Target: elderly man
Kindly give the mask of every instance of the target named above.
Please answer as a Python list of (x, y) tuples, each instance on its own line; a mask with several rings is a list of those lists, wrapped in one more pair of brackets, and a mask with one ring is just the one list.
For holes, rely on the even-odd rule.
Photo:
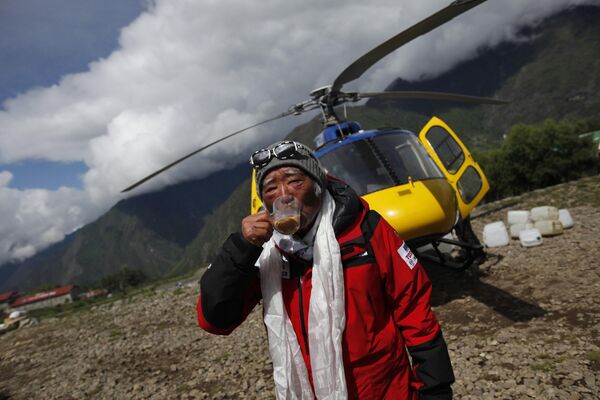
[[(297, 142), (284, 141), (255, 152), (250, 161), (256, 172), (257, 191), (267, 210), (243, 218), (241, 232), (232, 234), (226, 241), (217, 257), (203, 276), (197, 309), (199, 326), (212, 333), (227, 335), (242, 323), (262, 297), (277, 395), (279, 399), (451, 399), (454, 378), (445, 342), (436, 318), (430, 308), (431, 285), (424, 271), (409, 248), (391, 227), (344, 183), (327, 175), (309, 148)], [(275, 200), (283, 196), (300, 200), (300, 224), (296, 233), (288, 236), (274, 230), (271, 213)]]

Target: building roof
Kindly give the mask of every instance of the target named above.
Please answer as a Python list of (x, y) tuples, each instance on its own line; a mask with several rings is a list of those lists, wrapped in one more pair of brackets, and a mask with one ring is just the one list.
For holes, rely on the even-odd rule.
[(13, 291), (8, 291), (10, 292), (0, 293), (0, 303), (5, 302), (11, 300), (11, 298), (17, 295), (17, 292)]
[(49, 291), (37, 293), (32, 295), (21, 296), (9, 305), (13, 308), (22, 305), (33, 303), (68, 294), (72, 292), (74, 285), (69, 285), (67, 286), (53, 289)]

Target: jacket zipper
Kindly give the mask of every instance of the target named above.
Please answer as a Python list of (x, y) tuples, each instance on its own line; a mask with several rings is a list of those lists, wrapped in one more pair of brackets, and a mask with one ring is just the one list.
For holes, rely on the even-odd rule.
[(302, 289), (303, 285), (302, 284), (303, 277), (301, 274), (298, 278), (299, 298), (299, 307), (301, 327), (304, 342), (307, 354), (310, 354), (309, 349), (307, 337), (307, 332), (304, 320), (303, 299)]

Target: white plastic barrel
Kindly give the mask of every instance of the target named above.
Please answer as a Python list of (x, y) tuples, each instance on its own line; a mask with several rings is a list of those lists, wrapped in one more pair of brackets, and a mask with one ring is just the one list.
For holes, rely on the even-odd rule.
[(505, 224), (501, 221), (497, 221), (484, 226), (483, 234), (483, 238), (484, 244), (488, 247), (499, 247), (508, 245), (510, 240), (508, 234)]
[(532, 229), (534, 228), (534, 224), (530, 222), (525, 222), (527, 223), (517, 223), (510, 225), (510, 234), (511, 238), (515, 239), (519, 238), (521, 231), (528, 229)]
[(527, 229), (520, 232), (519, 237), (520, 242), (523, 247), (532, 247), (540, 245), (543, 243), (542, 234), (538, 229), (532, 228), (534, 229)]
[(524, 210), (510, 210), (512, 211), (508, 211), (507, 216), (508, 224), (512, 226), (512, 225), (517, 224), (524, 224), (528, 222), (530, 217), (530, 211)]
[(551, 236), (558, 235), (563, 233), (563, 227), (560, 221), (556, 220), (551, 221), (537, 221), (534, 223), (534, 227), (539, 230), (542, 236)]
[(552, 206), (544, 206), (532, 208), (531, 213), (531, 219), (535, 222), (540, 221), (544, 221), (559, 220), (559, 213), (557, 208)]
[(566, 209), (559, 209), (559, 220), (565, 229), (571, 228), (573, 225), (573, 220), (568, 210)]

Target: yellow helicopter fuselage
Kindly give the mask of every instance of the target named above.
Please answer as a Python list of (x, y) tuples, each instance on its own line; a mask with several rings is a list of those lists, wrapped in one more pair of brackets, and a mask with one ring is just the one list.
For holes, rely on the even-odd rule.
[(367, 194), (361, 197), (368, 203), (370, 208), (382, 215), (385, 219), (398, 233), (403, 239), (407, 240), (450, 232), (455, 223), (457, 216), (457, 209), (454, 190), (448, 182), (442, 178), (412, 182)]
[[(442, 236), (450, 232), (458, 221), (468, 219), (471, 211), (482, 199), (489, 189), (487, 178), (468, 150), (453, 131), (440, 119), (433, 117), (417, 135), (401, 130), (356, 131), (314, 152), (328, 172), (346, 182), (368, 203), (370, 208), (381, 214), (403, 239), (416, 242)], [(262, 204), (256, 193), (255, 179), (253, 174), (251, 196), (251, 213), (257, 212)]]

